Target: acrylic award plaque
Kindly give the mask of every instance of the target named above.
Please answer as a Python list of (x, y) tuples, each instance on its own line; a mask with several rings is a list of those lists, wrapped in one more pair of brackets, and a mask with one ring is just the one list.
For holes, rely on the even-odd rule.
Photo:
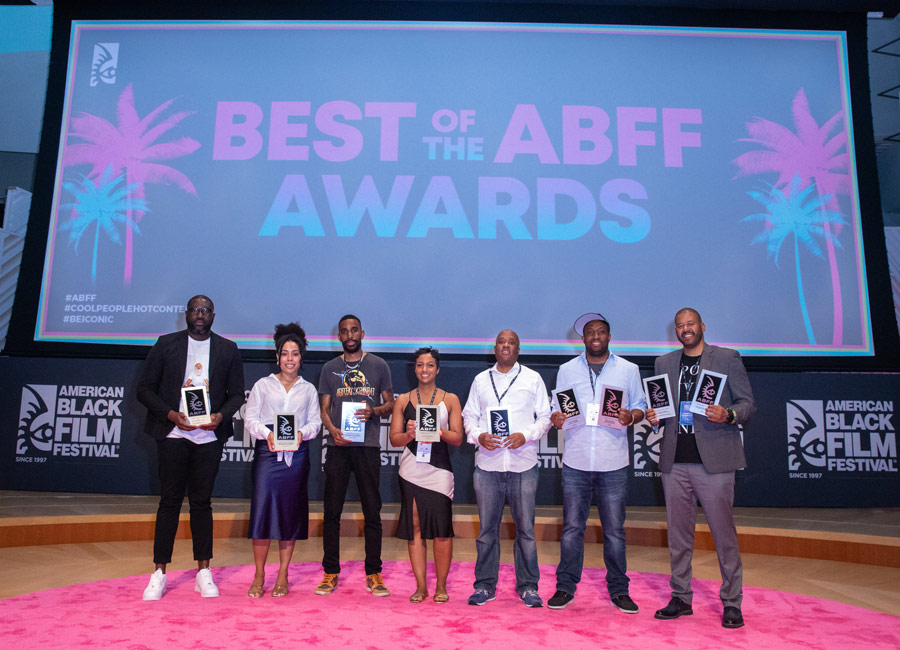
[(492, 407), (487, 409), (488, 427), (488, 431), (492, 436), (507, 437), (511, 434), (510, 428), (509, 413), (507, 408), (503, 407)]
[(659, 420), (675, 417), (676, 412), (668, 377), (665, 373), (643, 379), (643, 383), (648, 409), (654, 409)]
[(615, 429), (620, 429), (624, 426), (618, 420), (619, 409), (624, 407), (626, 389), (617, 386), (601, 385), (600, 390), (601, 399), (600, 402), (600, 411), (598, 417), (598, 425), (603, 427)]
[(201, 426), (211, 423), (211, 415), (208, 392), (206, 386), (187, 386), (182, 388), (182, 398), (187, 419), (190, 424), (194, 426)]
[(274, 440), (274, 447), (276, 451), (295, 451), (299, 448), (300, 440), (299, 430), (296, 420), (296, 414), (293, 412), (284, 412), (282, 413), (275, 413), (273, 426)]
[(440, 441), (440, 434), (438, 405), (427, 405), (419, 404), (416, 408), (416, 442), (425, 443), (432, 443)]
[(695, 414), (705, 416), (707, 408), (712, 405), (718, 404), (725, 386), (727, 375), (707, 370), (702, 370), (698, 379), (698, 383), (697, 388), (690, 406), (690, 411)]
[(562, 427), (565, 431), (585, 424), (585, 415), (581, 410), (576, 398), (574, 388), (571, 387), (558, 390), (554, 392), (555, 397), (561, 413), (567, 417)]
[(341, 431), (342, 435), (347, 441), (360, 443), (365, 441), (365, 422), (357, 417), (356, 412), (359, 410), (364, 410), (367, 405), (363, 402), (342, 402), (341, 427)]

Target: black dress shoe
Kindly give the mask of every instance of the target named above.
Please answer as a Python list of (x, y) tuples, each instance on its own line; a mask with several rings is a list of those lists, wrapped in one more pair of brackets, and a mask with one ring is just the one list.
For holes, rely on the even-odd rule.
[(668, 620), (675, 619), (682, 616), (692, 615), (693, 613), (691, 605), (676, 597), (672, 597), (668, 605), (664, 608), (656, 611), (655, 618), (663, 620)]
[(741, 611), (738, 607), (726, 606), (723, 613), (722, 624), (723, 627), (731, 629), (739, 628), (744, 626), (744, 622)]

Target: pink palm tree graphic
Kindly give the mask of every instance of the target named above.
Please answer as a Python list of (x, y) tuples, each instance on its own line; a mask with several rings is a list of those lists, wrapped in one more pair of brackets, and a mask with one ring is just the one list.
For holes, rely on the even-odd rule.
[(171, 114), (157, 122), (158, 118), (171, 106), (175, 99), (167, 100), (141, 119), (135, 107), (133, 86), (129, 84), (119, 97), (117, 104), (117, 125), (87, 112), (72, 118), (68, 136), (76, 141), (65, 146), (63, 153), (63, 166), (71, 166), (85, 164), (93, 165), (88, 177), (96, 177), (109, 167), (114, 175), (125, 173), (127, 185), (137, 185), (133, 198), (137, 200), (128, 207), (126, 224), (124, 282), (126, 286), (131, 285), (133, 262), (133, 228), (145, 214), (142, 209), (145, 184), (154, 183), (173, 185), (192, 195), (197, 196), (196, 189), (188, 177), (172, 167), (155, 162), (173, 159), (193, 153), (201, 144), (192, 138), (184, 137), (168, 142), (156, 142), (164, 135), (192, 113), (183, 111)]
[[(820, 196), (830, 195), (831, 199), (820, 207), (824, 211), (839, 210), (837, 194), (850, 194), (849, 160), (847, 133), (842, 127), (843, 114), (839, 111), (820, 126), (811, 113), (805, 92), (801, 87), (793, 99), (792, 112), (796, 133), (783, 125), (758, 117), (746, 125), (751, 137), (739, 140), (757, 144), (764, 148), (739, 155), (734, 161), (740, 167), (735, 179), (745, 175), (775, 172), (779, 175), (774, 187), (787, 188), (795, 176), (799, 176), (803, 188), (814, 182)], [(832, 285), (833, 303), (833, 345), (840, 345), (843, 338), (843, 313), (840, 278), (838, 271), (833, 235), (839, 235), (842, 225), (828, 220), (822, 220), (827, 234), (825, 240)]]

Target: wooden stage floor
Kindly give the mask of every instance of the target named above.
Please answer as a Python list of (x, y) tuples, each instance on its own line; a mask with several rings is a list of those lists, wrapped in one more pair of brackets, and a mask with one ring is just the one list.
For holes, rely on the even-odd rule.
[[(900, 616), (900, 509), (805, 509), (737, 508), (736, 517), (744, 564), (744, 584), (816, 596)], [(0, 491), (0, 598), (61, 586), (150, 572), (156, 497), (144, 496)], [(664, 507), (632, 507), (627, 510), (628, 570), (668, 574)], [(216, 537), (214, 565), (239, 565), (253, 562), (246, 536), (249, 503), (246, 499), (214, 499)], [(536, 530), (541, 564), (554, 565), (558, 562), (561, 507), (537, 507)], [(474, 561), (478, 519), (473, 505), (454, 505), (454, 559)], [(363, 559), (362, 517), (357, 504), (347, 503), (342, 526), (342, 557), (348, 560)], [(717, 560), (701, 513), (694, 562), (694, 577), (718, 580)], [(321, 502), (311, 505), (311, 539), (297, 543), (294, 561), (321, 561)], [(406, 560), (406, 543), (391, 537), (399, 505), (386, 503), (383, 512), (385, 535), (383, 560)], [(183, 513), (172, 569), (192, 567), (187, 514)], [(585, 544), (585, 566), (603, 567), (601, 543)], [(590, 519), (586, 536), (588, 543), (601, 540), (599, 520)], [(506, 538), (502, 544), (502, 562), (512, 562), (512, 542)], [(553, 594), (553, 575), (543, 575), (541, 594)], [(513, 529), (507, 513), (503, 537), (511, 538)], [(666, 603), (638, 603), (651, 609)]]

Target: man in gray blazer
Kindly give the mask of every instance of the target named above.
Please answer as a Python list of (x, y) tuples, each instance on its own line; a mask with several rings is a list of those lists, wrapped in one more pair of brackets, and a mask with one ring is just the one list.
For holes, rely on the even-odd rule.
[[(667, 374), (674, 396), (676, 416), (662, 420), (663, 436), (659, 463), (665, 495), (671, 570), (672, 597), (668, 605), (655, 613), (656, 618), (666, 620), (692, 614), (691, 566), (698, 499), (703, 509), (713, 537), (723, 582), (719, 593), (724, 606), (722, 624), (725, 628), (738, 628), (744, 625), (741, 609), (742, 595), (742, 567), (733, 515), (735, 471), (745, 467), (746, 463), (739, 425), (746, 423), (756, 409), (748, 377), (738, 351), (706, 344), (704, 340), (705, 325), (697, 311), (691, 308), (682, 308), (675, 315), (675, 333), (683, 348), (655, 359), (655, 374)], [(708, 406), (704, 415), (693, 415), (688, 408), (697, 390), (699, 377), (704, 369), (726, 375), (719, 403)], [(655, 409), (649, 409), (646, 415), (652, 425), (660, 424)]]

